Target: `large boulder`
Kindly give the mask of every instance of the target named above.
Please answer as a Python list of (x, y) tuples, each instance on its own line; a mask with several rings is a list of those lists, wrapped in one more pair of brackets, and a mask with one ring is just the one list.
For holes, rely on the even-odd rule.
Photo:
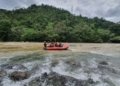
[(8, 76), (13, 80), (16, 81), (25, 80), (23, 79), (28, 79), (30, 77), (30, 73), (27, 71), (22, 72), (20, 71), (16, 71), (12, 73)]
[(29, 86), (90, 86), (91, 84), (95, 84), (95, 83), (92, 79), (86, 80), (79, 80), (72, 77), (67, 76), (58, 74), (54, 72), (52, 72), (49, 74), (45, 73), (41, 75), (43, 76), (39, 77), (38, 77), (31, 81), (28, 85)]

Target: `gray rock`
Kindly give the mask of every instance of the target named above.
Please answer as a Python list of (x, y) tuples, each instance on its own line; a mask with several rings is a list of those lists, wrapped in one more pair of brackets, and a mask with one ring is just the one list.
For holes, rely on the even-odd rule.
[(104, 65), (109, 65), (107, 61), (103, 61), (99, 62), (99, 64)]
[(4, 77), (5, 75), (6, 77), (7, 73), (5, 70), (0, 70), (0, 86), (4, 86), (2, 85), (2, 81)]
[(118, 70), (116, 70), (118, 69), (108, 65), (100, 65), (99, 63), (98, 67), (102, 72), (106, 73), (106, 71), (109, 73), (120, 74), (120, 71)]
[(27, 79), (30, 77), (30, 73), (27, 71), (22, 72), (20, 71), (16, 71), (14, 72), (9, 75), (10, 79), (12, 79), (14, 81), (18, 81), (22, 80)]
[(0, 70), (0, 78), (6, 76), (7, 74), (5, 70)]
[(51, 63), (51, 66), (54, 67), (59, 63), (59, 60), (57, 59), (53, 59)]
[(78, 61), (74, 59), (68, 59), (64, 62), (67, 64), (71, 67), (74, 68), (80, 68), (81, 67), (81, 63)]
[(0, 86), (3, 86), (2, 81), (1, 79), (0, 82)]

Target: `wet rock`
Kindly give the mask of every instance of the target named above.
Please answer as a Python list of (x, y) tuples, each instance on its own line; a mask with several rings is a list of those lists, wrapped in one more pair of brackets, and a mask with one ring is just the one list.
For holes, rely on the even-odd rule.
[(5, 75), (6, 77), (7, 73), (5, 70), (0, 70), (0, 86), (4, 86), (2, 85), (2, 81), (4, 77)]
[(25, 80), (23, 79), (28, 79), (30, 77), (30, 73), (27, 71), (23, 72), (19, 71), (16, 71), (12, 73), (8, 76), (13, 80), (16, 81)]
[(89, 78), (88, 81), (88, 83), (92, 84), (96, 83), (92, 80), (94, 79)]
[(0, 70), (0, 78), (6, 76), (7, 74), (5, 70)]
[(98, 67), (101, 71), (105, 70), (109, 70), (111, 68), (109, 66), (105, 65), (103, 65), (99, 64)]
[(51, 63), (51, 66), (54, 67), (59, 63), (58, 59), (53, 59)]
[(29, 86), (90, 86), (90, 84), (94, 84), (94, 81), (92, 79), (86, 80), (79, 80), (72, 77), (58, 74), (54, 72), (52, 72), (49, 74), (45, 73), (41, 75), (43, 76), (39, 77), (38, 77), (31, 81), (28, 85)]
[(67, 64), (73, 67), (74, 68), (81, 67), (81, 63), (79, 61), (72, 59), (68, 59), (64, 62)]
[(120, 74), (120, 71), (116, 68), (111, 66), (105, 65), (98, 65), (98, 67), (102, 72), (106, 73), (106, 71), (109, 73)]
[(98, 64), (105, 65), (109, 65), (107, 61), (102, 61)]
[(3, 86), (1, 79), (0, 81), (0, 86)]
[(99, 61), (98, 67), (101, 71), (105, 70), (109, 70), (110, 68), (108, 64), (109, 63), (105, 61), (101, 61), (100, 63)]
[(21, 70), (26, 70), (28, 69), (24, 66), (20, 64), (5, 64), (0, 67), (4, 69), (8, 69)]
[(46, 72), (43, 74), (43, 78), (44, 76), (45, 78), (49, 76), (48, 75)]

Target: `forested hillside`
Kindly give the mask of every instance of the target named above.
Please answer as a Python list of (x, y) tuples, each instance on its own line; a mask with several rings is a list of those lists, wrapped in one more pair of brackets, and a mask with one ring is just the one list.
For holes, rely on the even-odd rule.
[(120, 42), (120, 24), (115, 23), (107, 21), (101, 18), (102, 19), (100, 19), (96, 17), (92, 19), (86, 18), (88, 17), (76, 16), (74, 15), (69, 12), (62, 9), (59, 9), (51, 6), (43, 5), (39, 6), (33, 5), (25, 9), (19, 9), (11, 11), (3, 10), (1, 8), (0, 13), (0, 41), (41, 41), (41, 42), (46, 40), (47, 41), (53, 41), (72, 42)]

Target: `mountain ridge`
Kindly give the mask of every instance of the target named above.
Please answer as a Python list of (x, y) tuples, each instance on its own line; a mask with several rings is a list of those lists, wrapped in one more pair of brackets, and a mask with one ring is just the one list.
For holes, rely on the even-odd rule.
[[(106, 20), (102, 18), (95, 17), (93, 18), (89, 18), (81, 16), (82, 15), (77, 16), (70, 13), (70, 12), (63, 9), (52, 7), (54, 6), (43, 5), (39, 6), (35, 5), (31, 5), (30, 7), (24, 9), (24, 8), (14, 10), (10, 11), (1, 9), (0, 12), (0, 19), (1, 17), (0, 24), (0, 33), (3, 35), (0, 35), (0, 40), (3, 41), (46, 41), (54, 41), (73, 42), (111, 42), (111, 40), (114, 41), (116, 40), (115, 38), (117, 37), (117, 42), (120, 35), (120, 24), (114, 23)], [(7, 26), (4, 25), (8, 24), (7, 25)], [(7, 34), (7, 35), (4, 34), (8, 33)], [(7, 28), (6, 30), (4, 29)]]

